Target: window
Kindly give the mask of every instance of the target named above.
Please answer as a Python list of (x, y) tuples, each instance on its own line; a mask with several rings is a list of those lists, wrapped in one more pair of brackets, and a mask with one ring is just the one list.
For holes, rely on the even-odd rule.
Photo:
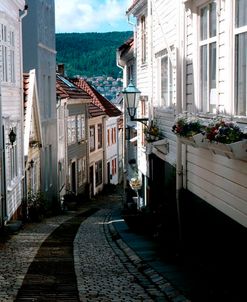
[(109, 147), (111, 143), (110, 130), (111, 129), (107, 129), (107, 144)]
[(111, 129), (112, 137), (112, 144), (115, 144), (116, 142), (116, 128), (115, 127)]
[(102, 160), (99, 161), (95, 163), (95, 168), (96, 182), (96, 186), (100, 185), (102, 182)]
[(78, 182), (79, 186), (83, 186), (81, 185), (86, 182), (86, 159), (85, 157), (78, 160), (78, 166), (77, 164), (78, 170)]
[(217, 18), (216, 9), (216, 2), (212, 2), (200, 9), (200, 40), (199, 44), (200, 50), (200, 100), (199, 109), (204, 112), (216, 112), (217, 99), (216, 86), (216, 46), (217, 40), (216, 33), (217, 29), (216, 24), (216, 16)]
[(10, 31), (10, 51), (9, 49), (10, 53), (10, 80), (13, 84), (15, 81), (15, 50), (14, 48), (15, 44), (15, 40), (14, 42), (15, 38), (14, 33), (13, 31)]
[(2, 81), (4, 82), (8, 82), (15, 83), (15, 35), (13, 31), (8, 29), (7, 25), (1, 23), (0, 28), (0, 33), (1, 51), (2, 55), (1, 60), (2, 64), (1, 68), (2, 72)]
[(85, 116), (83, 113), (82, 115), (78, 115), (77, 118), (77, 140), (80, 141), (85, 139)]
[(102, 148), (103, 139), (102, 134), (102, 124), (98, 124), (98, 149)]
[(94, 151), (95, 149), (95, 126), (90, 126), (90, 152)]
[(134, 68), (133, 64), (129, 65), (128, 68), (127, 74), (128, 82), (127, 84), (129, 84), (131, 79), (133, 82), (134, 76)]
[(141, 19), (141, 52), (142, 50), (141, 56), (142, 64), (146, 63), (146, 41), (147, 43), (146, 34), (146, 20), (145, 16), (142, 16)]
[(169, 59), (167, 51), (166, 50), (164, 56), (161, 57), (160, 66), (161, 64), (161, 105), (168, 107), (172, 106), (173, 92), (173, 74), (171, 60)]
[(247, 99), (247, 68), (247, 2), (244, 0), (236, 0), (235, 5), (235, 111), (234, 109), (236, 115), (247, 116), (247, 105), (246, 107)]
[(68, 144), (72, 144), (76, 142), (76, 117), (74, 116), (69, 116), (68, 119), (67, 123), (68, 139)]

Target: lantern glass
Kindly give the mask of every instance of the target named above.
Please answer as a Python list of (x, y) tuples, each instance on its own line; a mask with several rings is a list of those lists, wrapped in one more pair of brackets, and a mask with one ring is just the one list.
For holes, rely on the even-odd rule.
[(130, 81), (129, 85), (122, 91), (124, 98), (124, 102), (125, 100), (126, 107), (130, 116), (130, 117), (134, 118), (139, 101), (139, 97), (141, 92), (135, 87), (131, 81)]

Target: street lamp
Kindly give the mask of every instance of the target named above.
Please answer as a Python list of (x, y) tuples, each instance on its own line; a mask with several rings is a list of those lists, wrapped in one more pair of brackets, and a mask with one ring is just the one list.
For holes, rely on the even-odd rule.
[(130, 81), (129, 85), (125, 88), (124, 88), (122, 92), (123, 96), (126, 106), (131, 121), (136, 121), (140, 122), (144, 124), (148, 121), (148, 118), (135, 118), (136, 112), (136, 110), (138, 106), (140, 93), (141, 93), (134, 85), (131, 80)]

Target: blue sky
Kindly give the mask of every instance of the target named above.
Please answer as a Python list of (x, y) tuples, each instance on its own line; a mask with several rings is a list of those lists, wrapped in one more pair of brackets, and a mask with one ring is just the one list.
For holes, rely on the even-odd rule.
[(125, 13), (127, 9), (133, 1), (131, 0), (63, 0), (55, 0), (56, 18), (56, 33), (67, 32), (98, 32), (121, 31), (133, 30), (132, 26), (128, 24), (127, 19)]

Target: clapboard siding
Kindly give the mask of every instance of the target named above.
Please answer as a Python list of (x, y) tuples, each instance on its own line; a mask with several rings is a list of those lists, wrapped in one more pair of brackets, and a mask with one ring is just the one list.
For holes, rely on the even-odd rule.
[[(245, 226), (247, 226), (247, 162), (238, 160), (229, 159), (219, 155), (213, 155), (209, 150), (195, 148), (187, 146), (185, 156), (185, 163), (184, 172), (186, 176), (184, 186), (189, 190), (224, 213)], [(196, 33), (196, 18), (199, 17), (195, 14), (191, 15), (191, 11), (196, 11), (194, 6), (192, 10), (188, 9), (185, 14), (186, 31), (185, 34), (186, 39), (185, 44), (186, 66), (185, 70), (186, 74), (186, 81), (185, 90), (187, 109), (189, 112), (195, 101), (192, 91), (199, 91), (199, 81), (195, 78), (199, 73), (195, 74), (194, 71), (196, 67), (199, 54), (196, 51), (198, 48)], [(226, 56), (227, 52), (227, 39), (229, 34), (227, 31), (228, 26), (225, 11), (222, 7), (218, 8), (218, 12), (217, 57), (217, 91), (219, 98), (219, 104), (223, 105), (225, 103), (227, 72), (229, 63)], [(218, 5), (223, 2), (217, 2)], [(192, 106), (188, 105), (192, 103)]]
[(188, 173), (194, 174), (197, 177), (210, 182), (212, 184), (221, 189), (225, 190), (225, 192), (236, 195), (236, 197), (240, 198), (245, 203), (245, 207), (247, 207), (246, 196), (246, 187), (240, 185), (231, 181), (228, 179), (216, 174), (209, 170), (207, 170), (196, 165), (192, 163), (188, 163), (187, 166)]
[(214, 195), (208, 192), (207, 192), (202, 188), (197, 185), (195, 185), (189, 181), (188, 184), (188, 190), (189, 190), (210, 204), (216, 208), (220, 211), (227, 215), (238, 222), (239, 223), (246, 227), (247, 227), (247, 216), (239, 210), (236, 209), (231, 206), (224, 201), (218, 198)]

